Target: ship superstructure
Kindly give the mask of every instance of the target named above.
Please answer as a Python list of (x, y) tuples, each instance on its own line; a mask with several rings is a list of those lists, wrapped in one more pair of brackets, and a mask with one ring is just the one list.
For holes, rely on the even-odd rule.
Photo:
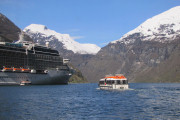
[[(1, 69), (0, 76), (0, 85), (9, 84), (19, 84), (23, 81), (31, 81), (32, 84), (67, 84), (68, 80), (71, 75), (70, 70), (66, 62), (64, 62), (68, 60), (67, 59), (63, 59), (59, 54), (57, 50), (56, 50), (49, 48), (51, 47), (38, 45), (31, 42), (10, 43), (4, 42), (0, 42), (0, 71)], [(38, 78), (40, 80), (34, 80)]]

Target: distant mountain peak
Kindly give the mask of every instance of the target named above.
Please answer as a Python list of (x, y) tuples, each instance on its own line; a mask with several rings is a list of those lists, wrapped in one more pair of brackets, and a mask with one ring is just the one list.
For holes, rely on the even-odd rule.
[(180, 34), (180, 6), (178, 6), (173, 8), (172, 8), (162, 13), (151, 18), (147, 20), (143, 23), (133, 30), (124, 35), (123, 37), (118, 40), (112, 42), (110, 43), (115, 43), (119, 41), (120, 42), (127, 44), (132, 43), (136, 40), (136, 37), (134, 37), (135, 39), (132, 38), (132, 35), (135, 34), (142, 38), (143, 41), (152, 41), (165, 42), (173, 40), (170, 38), (173, 38)]
[(63, 44), (64, 49), (70, 50), (74, 52), (74, 53), (83, 54), (96, 54), (100, 49), (101, 48), (94, 44), (81, 44), (72, 39), (72, 37), (68, 34), (62, 34), (57, 32), (53, 30), (48, 29), (46, 26), (38, 24), (32, 24), (28, 26), (23, 30), (30, 36), (37, 35), (42, 36), (40, 37), (46, 41), (44, 42), (49, 41), (54, 41), (58, 42), (57, 41)]
[(38, 32), (46, 34), (45, 31), (49, 29), (44, 25), (38, 24), (32, 24), (28, 26), (23, 30), (25, 31), (29, 30), (33, 32)]

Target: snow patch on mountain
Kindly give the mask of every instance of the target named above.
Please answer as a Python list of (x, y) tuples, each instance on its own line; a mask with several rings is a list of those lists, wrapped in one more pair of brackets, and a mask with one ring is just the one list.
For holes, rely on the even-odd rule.
[(44, 37), (49, 38), (51, 39), (46, 39), (47, 42), (52, 40), (54, 39), (58, 39), (58, 41), (62, 43), (64, 48), (65, 49), (73, 51), (74, 53), (83, 54), (96, 54), (100, 49), (101, 48), (94, 44), (81, 44), (75, 41), (69, 34), (65, 34), (57, 33), (56, 31), (48, 29), (46, 26), (38, 24), (32, 24), (28, 26), (23, 30), (31, 36), (31, 34), (39, 34)]
[[(143, 38), (142, 41), (152, 41), (164, 42), (173, 40), (173, 38), (180, 34), (180, 6), (176, 6), (178, 7), (171, 8), (171, 9), (153, 17), (147, 20), (143, 23), (133, 30), (129, 32), (122, 37), (118, 40), (112, 42), (110, 43), (115, 43), (119, 41), (120, 42), (127, 44), (132, 43), (136, 40), (132, 38), (128, 39), (129, 36), (134, 34), (139, 33), (140, 36), (138, 36)], [(162, 38), (164, 39), (161, 39)]]

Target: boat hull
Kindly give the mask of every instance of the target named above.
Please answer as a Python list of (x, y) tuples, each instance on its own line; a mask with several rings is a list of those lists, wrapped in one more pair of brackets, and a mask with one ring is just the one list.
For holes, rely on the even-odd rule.
[(112, 84), (114, 85), (102, 85), (98, 86), (101, 88), (99, 89), (110, 90), (124, 90), (129, 89), (129, 85), (128, 84), (124, 85), (118, 85)]
[(69, 78), (71, 77), (71, 73), (69, 71), (65, 70), (49, 70), (48, 73), (44, 74), (31, 73), (15, 72), (0, 72), (0, 85), (20, 85), (22, 81), (30, 81), (32, 85), (42, 85), (59, 84), (68, 84)]

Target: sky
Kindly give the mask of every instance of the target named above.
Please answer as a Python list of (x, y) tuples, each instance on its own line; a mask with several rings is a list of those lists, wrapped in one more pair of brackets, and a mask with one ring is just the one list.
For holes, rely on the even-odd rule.
[(144, 22), (144, 21), (169, 9), (180, 5), (180, 0), (0, 0), (0, 13), (4, 14), (7, 17), (22, 30), (26, 27), (31, 24), (41, 24), (47, 26), (48, 29), (54, 30), (59, 33), (66, 34), (70, 34), (70, 36), (74, 38), (74, 40), (80, 43), (89, 43), (99, 45), (97, 46), (102, 47), (106, 45), (110, 42), (121, 38), (125, 34), (130, 31), (134, 29)]

